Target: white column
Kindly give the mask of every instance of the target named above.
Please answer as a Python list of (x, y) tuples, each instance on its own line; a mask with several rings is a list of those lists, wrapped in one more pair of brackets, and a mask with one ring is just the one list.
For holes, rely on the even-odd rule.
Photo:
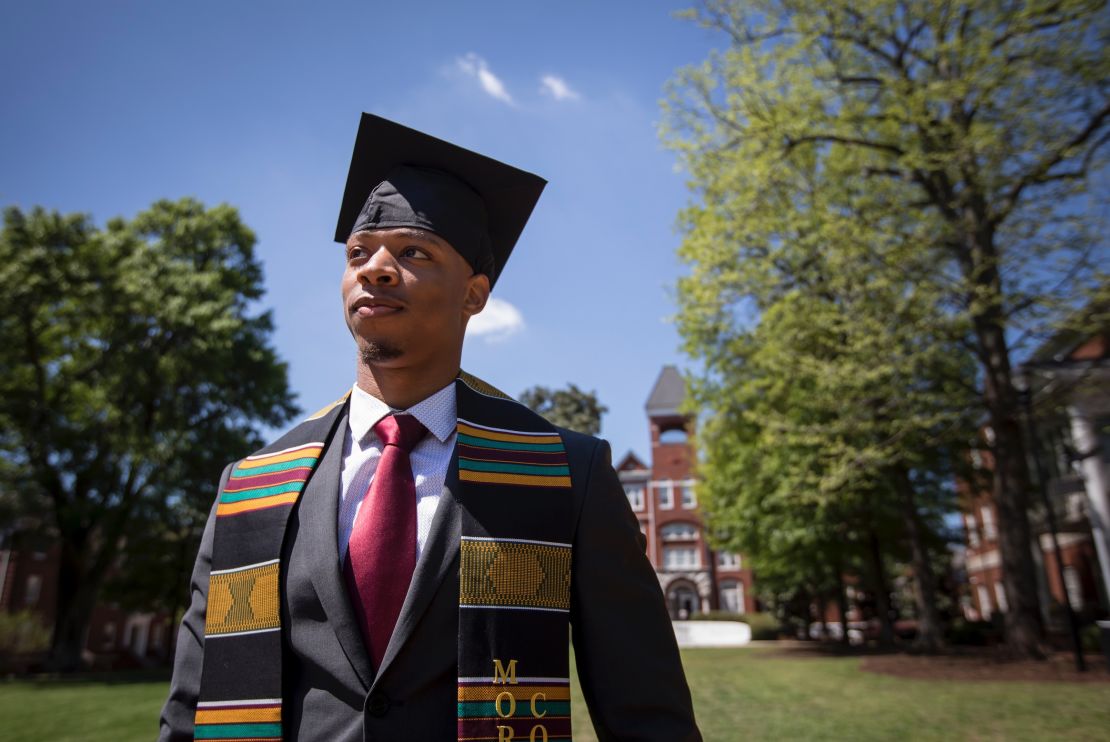
[(1068, 408), (1073, 441), (1078, 452), (1089, 455), (1080, 462), (1088, 501), (1088, 508), (1092, 529), (1092, 535), (1095, 542), (1105, 595), (1110, 599), (1110, 487), (1107, 478), (1106, 468), (1099, 451), (1099, 440), (1092, 417), (1084, 407), (1080, 400)]

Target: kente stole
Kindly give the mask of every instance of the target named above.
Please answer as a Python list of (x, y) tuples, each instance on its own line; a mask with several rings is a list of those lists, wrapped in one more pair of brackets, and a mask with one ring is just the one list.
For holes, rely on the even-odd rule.
[[(572, 523), (571, 481), (565, 449), (558, 431), (537, 414), (478, 379), (462, 372), (456, 381), (458, 491), (453, 493), (461, 514), (457, 727), (459, 740), (570, 742), (571, 737), (569, 683), (569, 625)], [(194, 738), (200, 740), (267, 742), (282, 739), (282, 662), (280, 562), (289, 515), (336, 431), (344, 399), (302, 423), (268, 447), (236, 464), (218, 498), (205, 630), (203, 667)]]

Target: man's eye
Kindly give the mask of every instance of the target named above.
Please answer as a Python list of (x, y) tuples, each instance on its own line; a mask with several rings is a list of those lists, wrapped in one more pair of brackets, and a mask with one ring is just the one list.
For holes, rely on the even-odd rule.
[(360, 247), (352, 247), (348, 252), (348, 260), (352, 260), (359, 259), (365, 256), (365, 250)]
[(410, 246), (403, 249), (400, 254), (403, 257), (412, 257), (421, 259), (425, 259), (429, 257), (428, 253), (418, 247)]

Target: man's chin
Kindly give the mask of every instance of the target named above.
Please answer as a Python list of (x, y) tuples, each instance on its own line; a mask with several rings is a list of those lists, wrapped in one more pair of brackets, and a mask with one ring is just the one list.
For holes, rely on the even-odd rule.
[(363, 363), (368, 365), (381, 363), (397, 359), (403, 355), (403, 349), (398, 345), (385, 341), (367, 341), (360, 345), (360, 356)]

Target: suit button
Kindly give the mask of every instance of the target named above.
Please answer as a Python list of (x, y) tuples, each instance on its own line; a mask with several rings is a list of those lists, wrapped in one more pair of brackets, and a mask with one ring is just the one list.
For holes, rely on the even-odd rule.
[(378, 717), (384, 716), (389, 710), (391, 703), (387, 695), (381, 691), (375, 691), (369, 695), (366, 704), (366, 710), (371, 716)]

